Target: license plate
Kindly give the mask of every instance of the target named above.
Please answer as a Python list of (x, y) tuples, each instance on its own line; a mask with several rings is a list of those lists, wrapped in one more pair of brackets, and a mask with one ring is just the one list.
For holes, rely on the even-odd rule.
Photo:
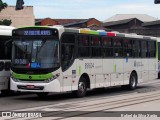
[(34, 89), (36, 87), (33, 85), (27, 85), (26, 87), (29, 89)]

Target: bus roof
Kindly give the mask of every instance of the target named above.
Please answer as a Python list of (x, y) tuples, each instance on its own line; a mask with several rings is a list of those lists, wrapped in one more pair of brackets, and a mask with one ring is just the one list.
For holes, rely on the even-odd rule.
[(14, 27), (10, 26), (8, 26), (0, 25), (0, 30), (11, 30), (16, 29)]
[(113, 36), (122, 37), (133, 38), (144, 39), (153, 40), (157, 40), (157, 37), (147, 36), (142, 35), (138, 35), (134, 33), (133, 35), (133, 33), (129, 34), (131, 33), (126, 33), (112, 32), (108, 32), (100, 30), (95, 31), (97, 30), (82, 29), (68, 28), (64, 28), (64, 31), (69, 32), (82, 33), (86, 34), (99, 35), (106, 36), (115, 37)]
[(15, 29), (14, 27), (10, 26), (6, 26), (0, 25), (0, 35), (5, 36), (11, 36), (12, 34), (12, 30)]
[(103, 30), (91, 30), (88, 28), (79, 28), (81, 29), (77, 28), (65, 28), (64, 26), (60, 25), (55, 25), (53, 26), (37, 26), (23, 27), (20, 28), (24, 28), (37, 28), (35, 27), (44, 28), (53, 28), (58, 29), (60, 34), (62, 34), (64, 32), (80, 33), (87, 34), (95, 35), (108, 36), (113, 37), (117, 36), (122, 37), (132, 38), (145, 39), (143, 38), (147, 39), (152, 40), (157, 40), (157, 37), (147, 36), (142, 35), (138, 35), (134, 33), (125, 33), (113, 32), (115, 31), (111, 32), (107, 32)]

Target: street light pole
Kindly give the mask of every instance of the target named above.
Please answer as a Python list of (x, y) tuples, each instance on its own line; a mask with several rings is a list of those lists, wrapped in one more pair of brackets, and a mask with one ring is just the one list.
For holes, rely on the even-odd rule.
[(16, 4), (16, 8), (14, 9), (19, 10), (20, 10), (24, 8), (23, 6), (24, 2), (23, 0), (17, 0)]
[(156, 4), (160, 4), (160, 0), (154, 0), (155, 5)]

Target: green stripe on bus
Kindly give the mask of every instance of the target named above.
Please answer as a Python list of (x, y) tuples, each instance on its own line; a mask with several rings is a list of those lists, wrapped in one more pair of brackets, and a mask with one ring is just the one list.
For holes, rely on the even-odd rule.
[(80, 77), (81, 74), (81, 66), (78, 67), (78, 73)]
[(17, 79), (30, 80), (45, 80), (50, 78), (53, 77), (52, 73), (45, 74), (37, 75), (32, 75), (22, 74), (18, 74), (13, 72), (12, 75), (13, 77)]
[(116, 72), (116, 64), (114, 64), (114, 72)]
[(99, 35), (99, 32), (91, 30), (89, 33), (90, 34)]

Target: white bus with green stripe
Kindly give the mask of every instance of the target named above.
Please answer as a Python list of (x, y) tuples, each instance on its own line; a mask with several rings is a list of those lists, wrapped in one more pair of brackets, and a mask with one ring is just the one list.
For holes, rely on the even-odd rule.
[(1, 94), (6, 95), (8, 95), (10, 93), (9, 88), (10, 84), (9, 86), (10, 73), (11, 57), (11, 51), (12, 43), (11, 39), (12, 31), (14, 28), (15, 27), (7, 26), (0, 25), (0, 88)]
[(42, 97), (46, 95), (51, 92), (71, 92), (75, 93), (79, 97), (85, 97), (87, 89), (103, 88), (115, 86), (124, 86), (130, 89), (135, 89), (138, 83), (144, 82), (150, 80), (156, 79), (158, 70), (158, 59), (157, 38), (138, 35), (119, 33), (100, 31), (88, 30), (84, 29), (66, 28), (62, 26), (54, 26), (38, 27), (26, 27), (13, 30), (12, 34), (13, 36), (12, 56), (11, 73), (11, 89), (15, 91), (33, 92), (37, 93), (37, 95)]

